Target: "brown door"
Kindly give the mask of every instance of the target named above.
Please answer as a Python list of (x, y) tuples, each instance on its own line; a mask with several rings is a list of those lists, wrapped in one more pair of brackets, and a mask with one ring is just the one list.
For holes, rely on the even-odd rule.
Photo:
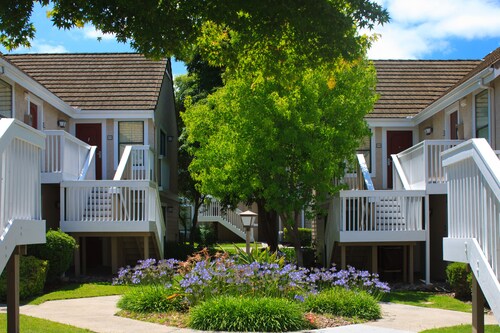
[(97, 146), (96, 155), (96, 179), (102, 179), (102, 154), (101, 150), (102, 146), (102, 139), (101, 124), (76, 124), (76, 137), (81, 140), (93, 146)]
[(450, 114), (450, 139), (455, 140), (459, 139), (458, 138), (458, 111), (456, 111)]
[(387, 131), (387, 167), (388, 167), (387, 172), (388, 177), (387, 182), (388, 188), (392, 188), (393, 184), (392, 161), (391, 155), (396, 154), (409, 148), (413, 145), (413, 136), (412, 131)]
[(30, 107), (31, 123), (31, 127), (38, 129), (38, 106), (35, 104), (30, 102)]

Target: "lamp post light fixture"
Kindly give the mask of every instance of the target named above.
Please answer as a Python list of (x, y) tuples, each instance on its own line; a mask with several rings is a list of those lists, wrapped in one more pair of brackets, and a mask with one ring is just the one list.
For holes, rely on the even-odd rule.
[(239, 213), (240, 217), (241, 217), (242, 223), (245, 229), (246, 235), (246, 253), (249, 254), (250, 252), (250, 228), (255, 227), (254, 223), (258, 215), (258, 214), (255, 213), (249, 210), (247, 210), (247, 211)]

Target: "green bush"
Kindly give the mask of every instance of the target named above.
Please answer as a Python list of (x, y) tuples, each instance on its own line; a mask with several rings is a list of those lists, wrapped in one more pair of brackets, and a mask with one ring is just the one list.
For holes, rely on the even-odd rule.
[(472, 273), (468, 271), (468, 265), (465, 263), (454, 262), (449, 264), (446, 269), (447, 282), (450, 286), (452, 290), (455, 294), (455, 298), (462, 300), (471, 300), (471, 289)]
[(200, 330), (219, 331), (241, 331), (280, 332), (300, 330), (310, 328), (310, 324), (305, 320), (303, 310), (299, 304), (288, 300), (277, 298), (254, 298), (221, 296), (207, 301), (199, 305), (192, 308), (190, 312), (189, 327)]
[(140, 313), (144, 313), (178, 311), (184, 311), (187, 309), (187, 305), (184, 296), (175, 292), (172, 290), (161, 285), (146, 285), (142, 286), (136, 287), (125, 293), (120, 299), (117, 305), (120, 309)]
[[(298, 228), (299, 237), (300, 243), (302, 247), (308, 247), (312, 246), (312, 229), (310, 228)], [(288, 243), (292, 243), (291, 237), (286, 227), (283, 231), (284, 233), (284, 241)]]
[(187, 243), (181, 242), (171, 242), (171, 241), (165, 243), (165, 258), (171, 258), (183, 261), (187, 260), (188, 256), (192, 255), (195, 251), (194, 247)]
[(364, 291), (356, 291), (348, 290), (340, 287), (336, 287), (324, 291), (318, 294), (307, 297), (304, 304), (306, 311), (309, 311), (322, 314), (329, 314), (339, 316), (371, 320), (381, 318), (381, 310), (379, 305), (373, 297)]
[(209, 247), (214, 245), (217, 241), (217, 236), (215, 228), (216, 227), (212, 224), (207, 224), (203, 223), (205, 224), (198, 224), (195, 233), (195, 239), (201, 246), (205, 246)]
[(75, 239), (69, 235), (59, 230), (49, 230), (46, 235), (46, 243), (33, 245), (28, 246), (28, 253), (38, 258), (49, 261), (49, 267), (47, 277), (47, 282), (54, 282), (61, 278), (63, 273), (67, 271), (72, 263), (74, 250), (77, 246)]
[[(19, 275), (20, 273), (19, 289), (20, 299), (26, 299), (41, 294), (43, 291), (47, 274), (48, 262), (31, 256), (20, 256), (20, 262)], [(6, 271), (4, 271), (0, 277), (0, 299), (4, 300), (6, 299), (7, 285)]]

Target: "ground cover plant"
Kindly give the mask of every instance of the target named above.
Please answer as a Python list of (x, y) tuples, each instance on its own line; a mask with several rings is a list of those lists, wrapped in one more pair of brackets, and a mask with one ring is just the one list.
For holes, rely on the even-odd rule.
[[(313, 311), (311, 304), (321, 305), (330, 297), (350, 298), (354, 302), (339, 302), (338, 309), (327, 313), (339, 316), (348, 316), (363, 320), (370, 320), (380, 317), (380, 309), (376, 301), (385, 292), (389, 290), (387, 284), (380, 282), (377, 276), (350, 267), (346, 270), (326, 269), (307, 269), (285, 262), (283, 258), (273, 253), (264, 252), (250, 256), (241, 251), (235, 256), (231, 256), (226, 253), (218, 253), (212, 257), (205, 249), (182, 262), (173, 259), (157, 261), (153, 259), (139, 261), (137, 266), (121, 268), (114, 283), (120, 285), (136, 285), (137, 287), (124, 295), (117, 306), (136, 317), (140, 314), (174, 312), (189, 312), (187, 321), (191, 327), (214, 330), (241, 330), (237, 323), (255, 322), (260, 326), (254, 330), (280, 331), (284, 327), (276, 323), (289, 323), (293, 329), (310, 329), (312, 321), (307, 319), (306, 312)], [(252, 313), (247, 306), (236, 321), (219, 320), (211, 314), (213, 308), (226, 307), (236, 309), (238, 302), (248, 303), (249, 298), (262, 305), (249, 308), (269, 309), (262, 303), (277, 305), (269, 308), (291, 307), (290, 311), (280, 311), (286, 318), (276, 317), (270, 309), (264, 314)], [(296, 312), (292, 309), (300, 309), (300, 321), (294, 320)], [(162, 316), (153, 316), (159, 320)], [(252, 319), (257, 315), (259, 320)]]
[[(46, 320), (28, 316), (20, 315), (20, 326), (21, 332), (26, 333), (88, 333), (92, 333), (92, 331), (85, 329), (78, 328), (68, 325), (58, 323)], [(7, 321), (6, 314), (0, 314), (0, 331), (5, 332), (7, 331)]]
[[(419, 333), (468, 333), (472, 332), (472, 326), (470, 325), (457, 325), (459, 326), (455, 326), (439, 328), (431, 329), (422, 331)], [(500, 327), (496, 325), (485, 325), (485, 333), (500, 333)]]
[(109, 283), (93, 283), (75, 284), (73, 283), (60, 286), (58, 289), (51, 291), (45, 294), (30, 300), (29, 304), (34, 305), (38, 305), (47, 301), (56, 300), (69, 299), (93, 297), (116, 295), (120, 295), (131, 289), (131, 286), (125, 285), (113, 285)]
[(430, 292), (418, 291), (392, 291), (383, 295), (382, 300), (383, 301), (423, 307), (444, 309), (465, 312), (471, 312), (472, 308), (471, 303), (461, 301), (448, 294), (438, 294)]

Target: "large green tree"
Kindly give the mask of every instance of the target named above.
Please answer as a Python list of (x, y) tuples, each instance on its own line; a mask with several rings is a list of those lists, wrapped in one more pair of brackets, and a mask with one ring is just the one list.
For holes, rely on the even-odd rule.
[(357, 29), (388, 21), (388, 14), (380, 5), (368, 0), (258, 0), (250, 1), (210, 0), (87, 0), (83, 1), (55, 0), (7, 0), (0, 8), (0, 42), (8, 49), (23, 45), (28, 47), (35, 34), (35, 28), (31, 20), (34, 2), (51, 6), (50, 17), (56, 27), (67, 29), (89, 23), (106, 33), (114, 33), (118, 41), (128, 43), (139, 52), (154, 57), (177, 56), (180, 60), (189, 61), (195, 53), (214, 64), (235, 68), (241, 65), (241, 56), (250, 52), (254, 54), (253, 61), (264, 66), (269, 58), (276, 59), (286, 56), (286, 45), (294, 45), (296, 53), (303, 57), (302, 62), (314, 64), (340, 56), (346, 59), (357, 58), (360, 54), (360, 46), (367, 42), (356, 33)]
[(225, 80), (225, 86), (209, 96), (205, 102), (189, 105), (182, 117), (185, 122), (189, 141), (198, 145), (192, 152), (194, 158), (190, 166), (193, 178), (199, 181), (201, 191), (222, 198), (228, 198), (234, 202), (247, 200), (252, 198), (263, 206), (267, 212), (275, 211), (290, 229), (299, 262), (301, 262), (300, 243), (298, 237), (298, 218), (302, 209), (309, 208), (314, 211), (327, 194), (335, 190), (332, 180), (344, 171), (344, 162), (358, 147), (361, 139), (369, 132), (363, 118), (371, 109), (376, 99), (375, 88), (376, 75), (373, 66), (361, 58), (350, 62), (340, 58), (316, 68), (303, 70), (298, 74), (292, 66), (280, 66), (281, 75), (269, 76), (260, 71), (241, 72)]

